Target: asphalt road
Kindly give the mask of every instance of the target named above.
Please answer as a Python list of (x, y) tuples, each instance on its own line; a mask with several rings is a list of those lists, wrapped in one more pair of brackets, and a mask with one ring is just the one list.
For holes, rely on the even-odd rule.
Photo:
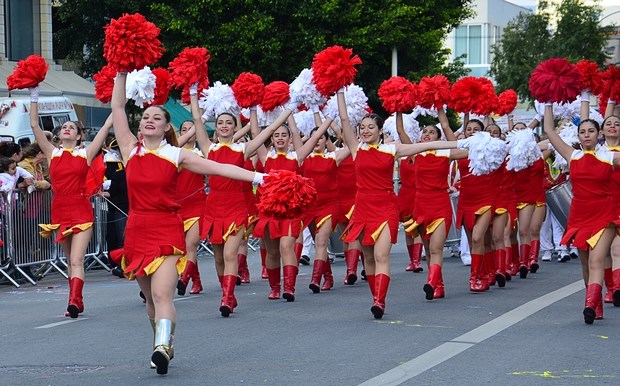
[(312, 294), (308, 287), (312, 267), (300, 266), (295, 303), (267, 300), (268, 283), (260, 278), (260, 260), (256, 251), (248, 258), (253, 282), (237, 287), (238, 309), (228, 318), (221, 318), (218, 309), (221, 295), (211, 256), (200, 256), (199, 262), (205, 288), (202, 294), (174, 298), (178, 316), (174, 357), (167, 376), (159, 376), (148, 367), (151, 351), (152, 335), (136, 283), (117, 278), (102, 270), (88, 272), (84, 293), (86, 310), (76, 321), (64, 317), (68, 290), (66, 281), (56, 274), (47, 276), (35, 286), (25, 283), (20, 289), (0, 284), (0, 385), (398, 385), (620, 385), (620, 372), (616, 366), (619, 343), (620, 310), (606, 304), (604, 320), (585, 326), (582, 315), (584, 293), (579, 263), (575, 259), (567, 263), (545, 262), (539, 272), (524, 279), (513, 279), (506, 287), (479, 294), (468, 292), (468, 268), (457, 258), (447, 258), (444, 267), (446, 299), (426, 301), (422, 289), (427, 273), (404, 272), (407, 259), (403, 237), (392, 253), (392, 278), (384, 319), (375, 321), (369, 311), (372, 301), (366, 281), (350, 286), (342, 285), (345, 269), (344, 260), (337, 258), (333, 266), (336, 284), (331, 291)]

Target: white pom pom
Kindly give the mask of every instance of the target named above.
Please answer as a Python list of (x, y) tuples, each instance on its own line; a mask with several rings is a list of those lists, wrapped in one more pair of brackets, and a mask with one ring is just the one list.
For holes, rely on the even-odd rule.
[(412, 114), (415, 119), (418, 115), (429, 116), (437, 118), (438, 114), (436, 109), (427, 109), (423, 108), (420, 106), (416, 106), (413, 111)]
[(237, 116), (240, 112), (240, 108), (229, 85), (223, 84), (219, 81), (217, 81), (209, 88), (201, 91), (202, 96), (199, 101), (199, 105), (204, 111), (203, 117), (208, 120), (215, 118), (221, 114), (226, 112)]
[[(560, 138), (567, 144), (572, 147), (575, 144), (579, 144), (579, 140), (577, 127), (571, 122), (569, 122), (564, 125), (559, 133)], [(555, 158), (552, 166), (565, 172), (568, 171), (568, 164), (566, 160), (558, 153), (551, 143), (549, 143), (549, 149), (554, 151)]]
[(298, 129), (304, 136), (309, 137), (312, 130), (316, 127), (314, 119), (314, 114), (308, 110), (304, 110), (306, 111), (301, 111), (293, 115)]
[(506, 138), (509, 151), (509, 158), (507, 164), (507, 169), (510, 170), (520, 171), (530, 166), (539, 159), (542, 155), (537, 143), (532, 129), (525, 129), (523, 130), (514, 130), (509, 133)]
[(600, 112), (593, 108), (590, 108), (590, 115), (589, 113), (590, 119), (591, 119), (595, 120), (598, 124), (602, 126), (604, 119), (604, 118), (600, 113)]
[[(367, 102), (368, 99), (361, 87), (351, 83), (347, 88), (344, 94), (347, 108), (348, 117), (351, 125), (355, 127), (360, 123), (362, 118), (367, 114), (366, 108), (368, 107)], [(334, 118), (337, 124), (341, 126), (341, 123), (338, 112), (338, 108), (336, 94), (329, 99), (329, 100), (323, 110), (325, 116)]]
[(469, 170), (475, 175), (484, 175), (498, 169), (502, 164), (506, 158), (507, 152), (507, 147), (504, 142), (496, 138), (491, 137), (488, 132), (477, 132), (472, 136), (464, 140), (458, 140), (458, 148), (467, 148), (469, 151), (468, 157), (469, 161)]
[[(421, 132), (419, 124), (417, 120), (413, 116), (413, 114), (403, 114), (403, 121), (405, 133), (407, 134), (413, 143), (419, 142), (421, 137)], [(395, 115), (392, 115), (385, 120), (383, 127), (384, 133), (392, 138), (397, 142), (400, 142), (399, 136), (397, 132), (396, 125)]]
[(149, 104), (153, 102), (154, 98), (156, 83), (156, 78), (148, 66), (140, 70), (135, 70), (129, 73), (128, 73), (126, 81), (126, 98), (134, 100), (136, 106), (143, 107), (145, 104)]
[(313, 72), (311, 69), (304, 69), (294, 81), (290, 85), (290, 93), (291, 101), (295, 102), (299, 104), (303, 104), (310, 108), (310, 107), (323, 105), (327, 100), (316, 88), (315, 84), (312, 82)]

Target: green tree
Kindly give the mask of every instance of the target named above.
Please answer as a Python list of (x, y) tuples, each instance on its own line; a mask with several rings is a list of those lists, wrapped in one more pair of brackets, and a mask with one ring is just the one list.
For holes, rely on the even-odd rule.
[(557, 8), (555, 18), (557, 22), (555, 28), (551, 29), (548, 15), (542, 14), (519, 14), (504, 30), (503, 35), (499, 42), (493, 46), (493, 56), (490, 73), (497, 83), (499, 91), (511, 88), (515, 89), (522, 101), (531, 99), (528, 84), (531, 73), (541, 61), (554, 57), (563, 57), (575, 62), (581, 59), (589, 59), (602, 65), (607, 57), (604, 51), (607, 40), (599, 21), (600, 9), (597, 4), (593, 5), (586, 5), (583, 0), (565, 0)]

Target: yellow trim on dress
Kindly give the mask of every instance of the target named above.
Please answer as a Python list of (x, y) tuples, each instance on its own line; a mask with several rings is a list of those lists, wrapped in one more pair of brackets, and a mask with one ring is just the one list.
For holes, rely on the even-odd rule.
[(180, 250), (173, 246), (173, 254), (160, 256), (156, 258), (148, 265), (144, 269), (145, 274), (149, 276), (153, 274), (161, 265), (163, 263), (164, 259), (170, 256), (175, 256), (179, 255), (181, 256), (177, 261), (176, 266), (178, 274), (180, 275), (184, 272), (187, 260), (187, 256), (183, 255), (183, 251)]
[(382, 231), (388, 223), (388, 221), (384, 221), (371, 235), (372, 239), (376, 242), (377, 239), (380, 235)]
[(59, 228), (61, 224), (38, 224), (38, 226), (42, 229), (39, 233), (41, 237), (47, 238), (51, 238), (53, 234), (53, 232)]
[(223, 241), (226, 242), (228, 237), (233, 234), (235, 234), (240, 231), (243, 227), (243, 225), (239, 226), (235, 226), (237, 225), (233, 222), (229, 227), (228, 229), (222, 237)]
[(529, 205), (531, 204), (525, 203), (520, 203), (518, 204), (517, 205), (517, 209), (519, 210), (523, 209)]
[(491, 209), (491, 207), (489, 204), (488, 206), (484, 206), (478, 209), (475, 213), (475, 215), (482, 215)]
[(535, 205), (537, 208), (540, 207), (546, 206), (546, 202), (539, 202), (537, 201)]
[(330, 214), (323, 218), (318, 222), (316, 224), (316, 229), (318, 229), (327, 221), (331, 219), (332, 215)]
[(78, 224), (71, 227), (62, 232), (62, 236), (66, 237), (75, 233), (73, 229), (77, 228), (81, 231), (85, 231), (93, 226), (93, 222), (89, 222), (89, 223)]
[(442, 218), (434, 221), (426, 227), (426, 234), (432, 234), (445, 220), (446, 219)]
[(345, 217), (349, 220), (351, 219), (355, 206), (356, 205), (352, 205), (348, 213), (345, 214)]
[(594, 249), (597, 244), (599, 240), (606, 228), (604, 228), (602, 229), (594, 235), (592, 236), (586, 241), (588, 245), (589, 245), (591, 249)]
[(194, 224), (196, 224), (200, 217), (194, 217), (184, 220), (184, 232), (186, 232), (190, 229), (191, 229)]
[(504, 208), (496, 208), (495, 210), (495, 214), (502, 215), (508, 213), (508, 210)]

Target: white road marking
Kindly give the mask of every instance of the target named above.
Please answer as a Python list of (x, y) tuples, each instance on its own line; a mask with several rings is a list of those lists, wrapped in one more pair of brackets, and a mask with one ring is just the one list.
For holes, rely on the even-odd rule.
[(399, 385), (440, 364), (510, 327), (544, 308), (578, 292), (584, 289), (583, 279), (526, 303), (480, 326), (413, 359), (363, 383), (359, 386), (390, 385)]
[(35, 327), (35, 329), (44, 329), (56, 327), (62, 325), (68, 324), (84, 320), (85, 320), (89, 319), (85, 317), (79, 317), (81, 318), (77, 318), (49, 324), (41, 326)]

